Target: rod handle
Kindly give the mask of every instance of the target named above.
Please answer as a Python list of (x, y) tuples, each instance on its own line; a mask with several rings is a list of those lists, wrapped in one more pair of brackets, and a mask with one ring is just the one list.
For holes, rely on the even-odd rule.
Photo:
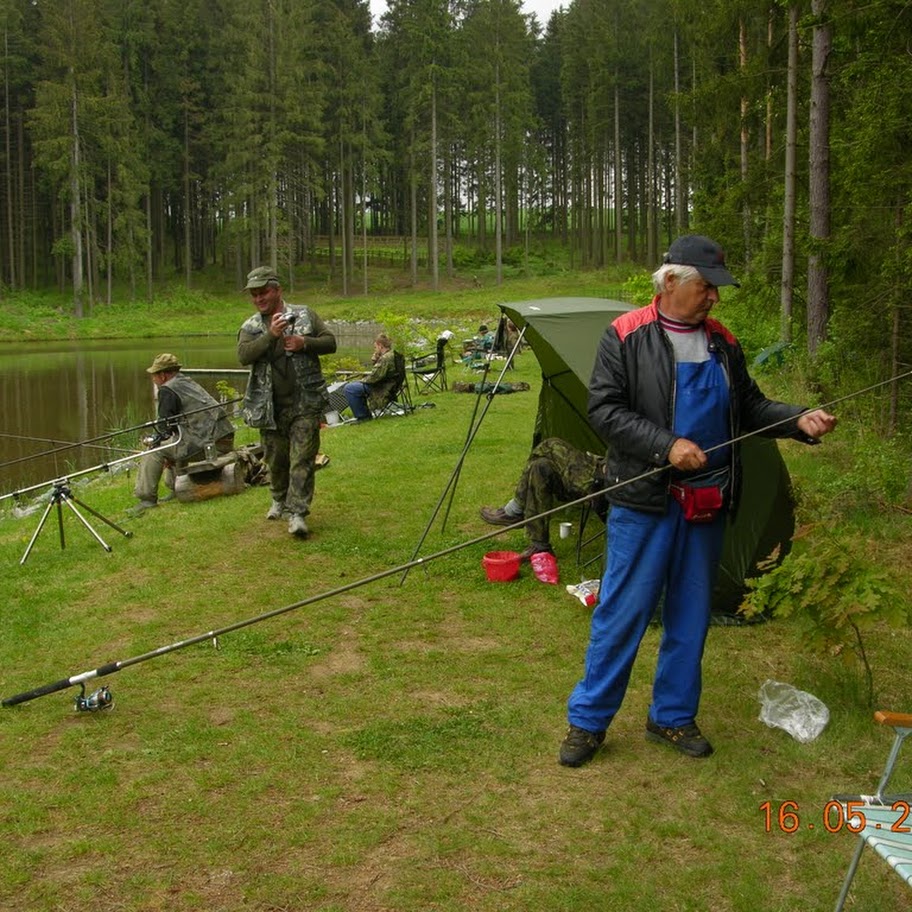
[(17, 705), (45, 695), (50, 694), (68, 688), (73, 680), (69, 678), (65, 678), (49, 684), (6, 698), (2, 700), (2, 706), (5, 707)]

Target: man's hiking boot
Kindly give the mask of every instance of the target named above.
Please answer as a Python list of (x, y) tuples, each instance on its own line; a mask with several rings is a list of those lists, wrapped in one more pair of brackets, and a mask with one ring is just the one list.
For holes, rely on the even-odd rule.
[(306, 524), (303, 514), (296, 513), (291, 515), (288, 526), (289, 533), (298, 537), (305, 537), (309, 534), (309, 530)]
[(559, 761), (562, 766), (578, 767), (589, 761), (594, 755), (605, 739), (605, 731), (597, 732), (591, 732), (571, 724), (566, 735), (560, 746)]
[(487, 523), (492, 525), (509, 526), (521, 522), (524, 516), (511, 516), (501, 507), (496, 508), (488, 507), (481, 507), (480, 512), (481, 518)]
[(669, 745), (687, 756), (696, 758), (709, 757), (713, 752), (713, 748), (695, 723), (676, 728), (666, 728), (660, 726), (648, 718), (646, 725), (646, 740)]
[(283, 501), (273, 500), (269, 510), (266, 515), (266, 520), (281, 520), (285, 514), (285, 505)]

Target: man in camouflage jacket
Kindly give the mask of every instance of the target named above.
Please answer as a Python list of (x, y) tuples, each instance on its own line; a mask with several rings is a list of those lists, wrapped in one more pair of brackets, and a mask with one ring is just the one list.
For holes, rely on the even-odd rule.
[(315, 460), (319, 450), (321, 421), (330, 404), (319, 358), (336, 351), (336, 339), (317, 314), (308, 307), (285, 304), (279, 278), (270, 267), (258, 267), (249, 273), (246, 287), (258, 312), (245, 321), (238, 334), (238, 358), (241, 364), (250, 366), (250, 375), (244, 399), (244, 416), (248, 425), (259, 429), (269, 470), (272, 502), (266, 519), (277, 520), (289, 515), (289, 534), (305, 538), (309, 532), (304, 517), (309, 513), (314, 492)]
[(371, 359), (373, 366), (369, 374), (360, 379), (350, 381), (344, 385), (343, 391), (354, 418), (360, 422), (371, 420), (373, 416), (371, 410), (380, 410), (387, 404), (390, 393), (397, 383), (395, 356), (391, 339), (384, 332), (375, 337), (373, 354)]

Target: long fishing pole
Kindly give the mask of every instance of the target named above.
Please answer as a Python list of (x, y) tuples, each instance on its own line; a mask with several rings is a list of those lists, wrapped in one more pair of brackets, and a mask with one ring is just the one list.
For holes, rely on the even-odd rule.
[[(550, 516), (571, 507), (577, 506), (635, 482), (649, 478), (671, 469), (672, 465), (668, 463), (646, 471), (641, 474), (602, 488), (571, 501), (567, 501), (552, 509), (528, 518), (524, 517), (511, 525), (502, 527), (503, 532), (523, 527), (530, 521)], [(702, 451), (707, 454), (731, 446), (750, 438), (762, 435), (775, 428), (796, 421), (802, 414), (781, 419), (754, 430), (739, 435), (721, 443), (706, 448)], [(807, 409), (809, 411), (830, 409), (834, 406), (900, 380), (912, 376), (912, 369), (851, 393), (838, 397), (820, 405)]]
[(101, 677), (107, 676), (126, 668), (207, 640), (215, 640), (227, 634), (355, 589), (440, 558), (487, 540), (505, 532), (507, 528), (500, 528), (476, 538), (441, 550), (426, 557), (414, 559), (408, 562), (290, 604), (187, 639), (181, 640), (128, 659), (108, 663), (92, 670), (73, 675), (28, 691), (5, 698), (0, 703), (3, 707), (13, 706)]
[[(98, 440), (133, 431), (164, 425), (169, 428), (177, 428), (178, 440), (168, 439), (168, 442), (160, 446), (139, 451), (130, 451), (129, 455), (74, 472), (67, 473), (62, 476), (5, 494), (0, 495), (0, 501), (10, 497), (18, 499), (24, 495), (51, 485), (98, 471), (109, 471), (112, 467), (141, 457), (149, 453), (170, 449), (182, 439), (181, 423), (188, 416), (241, 401), (242, 396), (228, 401), (205, 406), (183, 412), (179, 415), (163, 419), (153, 419), (136, 426), (91, 439)], [(72, 446), (85, 445), (89, 441), (83, 441)]]
[[(3, 699), (0, 703), (3, 707), (11, 707), (98, 678), (108, 676), (126, 668), (207, 640), (214, 640), (224, 635), (392, 576), (431, 562), (524, 526), (529, 520), (550, 516), (571, 506), (578, 505), (624, 486), (668, 470), (670, 466), (665, 465), (648, 471), (531, 517), (525, 518), (509, 526), (504, 526), (464, 542), (445, 548), (423, 558), (415, 558), (405, 563), (279, 608), (255, 616), (124, 660), (112, 662)], [(838, 398), (817, 407), (825, 409), (912, 375), (911, 370), (905, 373)], [(710, 449), (728, 446), (762, 433), (787, 422), (796, 420), (797, 415), (741, 435)]]
[[(242, 401), (244, 397), (238, 397), (227, 401), (201, 407), (183, 412), (178, 416), (167, 419), (156, 418), (134, 426), (121, 429), (49, 450), (14, 459), (0, 464), (1, 469), (18, 463), (56, 454), (75, 448), (88, 446), (110, 438), (137, 431), (163, 423), (178, 421), (183, 417), (233, 404)], [(17, 436), (4, 434), (1, 436)]]
[(63, 482), (97, 471), (106, 472), (115, 466), (125, 462), (132, 461), (146, 454), (168, 450), (181, 441), (182, 431), (179, 425), (177, 429), (178, 434), (177, 441), (169, 438), (167, 443), (153, 448), (132, 452), (126, 456), (77, 471), (6, 494), (0, 495), (0, 501), (9, 498), (19, 498), (28, 493), (50, 486), (56, 486)]
[[(122, 452), (129, 452), (130, 448), (111, 445), (112, 444), (101, 445), (60, 440), (55, 438), (50, 438), (6, 433), (0, 432), (0, 438), (52, 444), (56, 447), (62, 446), (69, 447), (83, 446), (87, 448), (109, 450), (118, 450)], [(1, 467), (23, 461), (30, 460), (42, 455), (52, 455), (57, 451), (56, 449), (44, 454), (35, 454), (17, 459), (9, 463), (0, 464)]]
[(399, 573), (407, 574), (409, 570), (473, 546), (522, 527), (530, 520), (549, 516), (564, 509), (665, 470), (668, 467), (660, 467), (599, 491), (541, 513), (534, 517), (525, 518), (509, 526), (501, 527), (469, 540), (440, 550), (424, 557), (417, 557), (407, 562), (360, 579), (252, 617), (175, 642), (124, 660), (116, 661), (4, 698), (0, 703), (4, 707), (11, 707), (99, 678), (108, 676), (121, 670), (208, 640), (215, 640), (225, 635), (384, 579)]

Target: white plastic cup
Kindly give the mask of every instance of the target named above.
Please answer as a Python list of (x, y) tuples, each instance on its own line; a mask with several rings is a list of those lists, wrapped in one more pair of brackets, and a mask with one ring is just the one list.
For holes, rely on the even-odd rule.
[(559, 526), (559, 530), (560, 538), (565, 539), (569, 538), (571, 534), (572, 528), (572, 523), (568, 522), (561, 522)]
[(341, 420), (340, 413), (336, 410), (331, 410), (325, 415), (328, 426), (335, 426), (341, 424)]

